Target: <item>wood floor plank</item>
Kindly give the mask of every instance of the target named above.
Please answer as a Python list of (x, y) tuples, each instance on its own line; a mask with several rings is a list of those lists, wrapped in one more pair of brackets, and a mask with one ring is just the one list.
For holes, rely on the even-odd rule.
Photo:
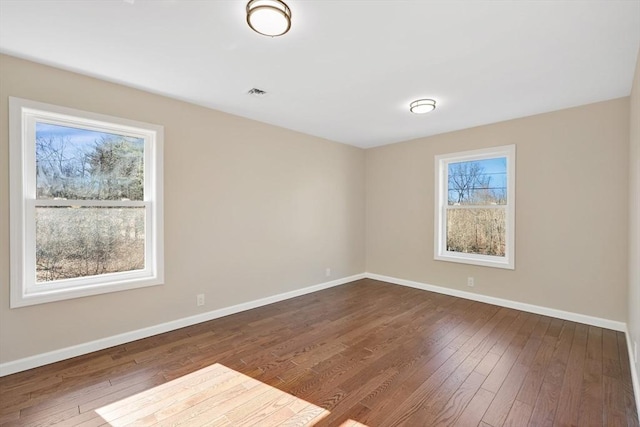
[(453, 394), (448, 401), (438, 407), (434, 405), (430, 414), (425, 417), (432, 420), (432, 426), (444, 426), (453, 425), (472, 399), (476, 394), (480, 388), (486, 377), (475, 371), (473, 371)]
[[(290, 403), (274, 412), (261, 420), (259, 425), (268, 426), (279, 426), (294, 418), (298, 414), (310, 406), (309, 403), (300, 399), (294, 399)], [(246, 425), (246, 427), (250, 427), (257, 424), (251, 424), (251, 421), (238, 425), (240, 426)]]
[(434, 426), (501, 426), (590, 425), (639, 427), (624, 333), (613, 331), (440, 294), (366, 279), (228, 316), (16, 374), (0, 378), (0, 426), (167, 426), (317, 426), (321, 427)]
[(493, 347), (490, 351), (502, 356), (483, 384), (483, 388), (492, 392), (497, 393), (505, 379), (508, 375), (519, 356), (531, 332), (539, 319), (534, 315), (528, 314), (522, 318), (526, 319), (506, 348), (502, 349), (504, 340), (501, 340), (500, 345), (496, 344), (497, 350)]
[(528, 373), (518, 393), (517, 398), (520, 401), (533, 407), (535, 403), (544, 379), (544, 375), (548, 368), (552, 358), (554, 350), (553, 346), (543, 342), (538, 349), (538, 350)]
[(543, 317), (537, 319), (538, 321), (527, 337), (527, 334), (530, 329), (523, 327), (519, 333), (520, 340), (514, 340), (514, 344), (506, 351), (511, 351), (515, 354), (517, 348), (521, 345), (522, 339), (526, 340), (513, 365), (503, 382), (486, 412), (483, 421), (492, 425), (500, 425), (504, 424), (512, 409), (515, 399), (523, 385), (525, 380), (534, 361), (536, 353), (543, 342), (543, 338), (549, 326), (551, 319)]
[(152, 413), (156, 419), (155, 414), (165, 408), (172, 408), (179, 407), (181, 402), (204, 390), (208, 393), (216, 393), (225, 391), (245, 381), (243, 377), (232, 371), (223, 370), (220, 366), (215, 365), (205, 370), (196, 372), (184, 377), (179, 380), (162, 384), (144, 392), (100, 408), (99, 412), (102, 417), (118, 424), (126, 424), (130, 421), (141, 419)]
[(617, 332), (618, 344), (618, 353), (620, 358), (621, 378), (624, 389), (624, 399), (622, 404), (626, 413), (627, 420), (630, 426), (638, 426), (639, 422), (638, 417), (638, 410), (636, 406), (631, 378), (630, 363), (628, 355), (626, 338), (624, 332)]
[(198, 402), (190, 406), (184, 411), (178, 412), (151, 425), (196, 426), (200, 425), (203, 420), (207, 420), (216, 419), (237, 407), (260, 396), (268, 390), (255, 383), (244, 383), (229, 390), (230, 392), (221, 395), (217, 394), (204, 393), (201, 395), (205, 399), (198, 399)]
[(5, 424), (11, 421), (17, 421), (20, 417), (20, 413), (19, 411), (15, 411), (13, 412), (8, 412), (4, 414), (0, 415), (0, 425)]
[[(386, 416), (389, 412), (397, 409), (395, 402), (403, 401), (418, 389), (424, 381), (434, 373), (459, 350), (460, 344), (453, 344), (457, 337), (464, 336), (468, 342), (469, 335), (462, 333), (468, 329), (468, 325), (460, 324), (455, 328), (451, 330), (448, 334), (443, 336), (438, 347), (430, 346), (429, 350), (441, 348), (437, 353), (426, 352), (418, 359), (409, 359), (405, 365), (401, 365), (401, 372), (388, 387), (384, 394), (380, 393), (368, 396), (360, 402), (369, 407), (372, 411), (367, 415), (372, 418)], [(493, 327), (508, 316), (508, 311), (501, 310), (494, 315), (483, 329), (483, 335), (489, 331), (496, 334), (501, 333), (499, 328)]]
[[(471, 338), (465, 345), (471, 351), (465, 359), (437, 390), (431, 395), (421, 409), (420, 412), (413, 416), (414, 422), (418, 422), (419, 419), (432, 419), (436, 422), (443, 420), (448, 409), (447, 404), (457, 405), (460, 409), (465, 405), (453, 398), (457, 395), (465, 397), (471, 395), (471, 390), (477, 390), (486, 379), (484, 375), (479, 374), (475, 369), (483, 358), (488, 347), (487, 342), (490, 342), (490, 333), (486, 334), (479, 333), (470, 337)], [(453, 405), (454, 413), (458, 412)], [(412, 424), (410, 420), (406, 423)]]
[(633, 425), (627, 419), (624, 406), (625, 402), (624, 396), (625, 392), (622, 381), (607, 376), (603, 376), (603, 394), (604, 398), (603, 403), (604, 407), (603, 418), (603, 424), (609, 426), (622, 426)]
[(461, 426), (477, 426), (481, 421), (486, 411), (495, 397), (495, 394), (487, 390), (480, 388), (463, 411), (456, 421), (457, 424)]
[(392, 367), (382, 371), (377, 375), (371, 378), (353, 390), (350, 390), (342, 384), (341, 385), (346, 394), (344, 398), (333, 407), (328, 415), (322, 421), (322, 425), (339, 425), (349, 420), (354, 407), (360, 409), (361, 404), (359, 403), (363, 394), (383, 390), (398, 373), (397, 368)]
[(507, 417), (502, 425), (506, 427), (517, 427), (529, 425), (529, 421), (533, 408), (532, 406), (519, 400), (515, 400), (511, 408)]
[(164, 378), (160, 375), (142, 380), (132, 385), (125, 384), (110, 387), (104, 394), (92, 394), (88, 396), (89, 398), (79, 406), (80, 413), (91, 411), (95, 409), (130, 397), (138, 393), (144, 392), (146, 390), (151, 389), (166, 382)]
[(614, 330), (602, 329), (602, 351), (603, 365), (602, 374), (613, 378), (622, 379), (622, 371), (620, 357), (618, 351), (617, 333)]
[(584, 375), (584, 365), (586, 353), (586, 348), (588, 332), (588, 325), (578, 324), (576, 327), (574, 337), (565, 371), (563, 384), (560, 393), (558, 403), (558, 411), (554, 422), (560, 425), (578, 425), (579, 408), (582, 391), (582, 386)]
[(602, 329), (596, 327), (590, 326), (588, 331), (587, 346), (580, 401), (578, 415), (578, 424), (583, 426), (598, 420), (603, 421), (603, 381), (602, 377), (603, 365)]
[(279, 409), (287, 406), (295, 401), (295, 397), (275, 389), (271, 389), (224, 414), (233, 425), (264, 425), (263, 420), (268, 417)]
[(54, 425), (71, 418), (77, 416), (79, 412), (77, 407), (67, 408), (67, 409), (47, 411), (46, 413), (39, 413), (31, 415), (23, 416), (16, 420), (9, 421), (1, 425), (4, 427), (32, 426), (47, 425)]
[(538, 394), (536, 400), (530, 421), (531, 425), (553, 425), (558, 406), (558, 401), (573, 340), (576, 324), (571, 322), (564, 321), (563, 326), (558, 338), (553, 356), (545, 373), (543, 381)]
[(111, 384), (107, 381), (106, 383), (100, 383), (96, 386), (89, 386), (84, 389), (73, 392), (61, 392), (59, 396), (46, 400), (39, 399), (39, 403), (35, 403), (31, 406), (27, 407), (20, 412), (21, 417), (39, 414), (42, 416), (53, 411), (60, 411), (79, 408), (80, 405), (91, 399), (91, 396), (97, 396), (108, 392), (107, 391)]
[[(467, 338), (451, 357), (446, 360), (439, 368), (416, 388), (411, 395), (406, 398), (404, 404), (398, 407), (383, 420), (383, 424), (388, 425), (400, 425), (409, 423), (411, 419), (422, 418), (421, 409), (428, 405), (429, 400), (437, 396), (443, 383), (461, 366), (464, 374), (469, 369), (473, 369), (482, 358), (485, 352), (489, 352), (489, 347), (478, 346), (486, 339), (486, 331), (481, 334)], [(453, 375), (454, 381), (459, 381), (459, 376)], [(470, 363), (463, 363), (470, 355)]]
[(488, 424), (496, 426), (503, 425), (509, 413), (524, 379), (528, 371), (528, 367), (516, 363), (512, 368), (494, 398), (491, 404), (487, 410), (482, 420)]

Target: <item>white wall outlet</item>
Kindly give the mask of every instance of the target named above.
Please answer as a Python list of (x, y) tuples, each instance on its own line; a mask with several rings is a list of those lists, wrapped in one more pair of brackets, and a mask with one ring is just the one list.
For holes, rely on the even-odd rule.
[(467, 286), (472, 287), (476, 286), (475, 285), (474, 277), (469, 276), (467, 279)]
[(325, 273), (326, 277), (330, 277), (331, 275), (331, 268), (326, 268)]
[(198, 294), (197, 297), (197, 306), (203, 306), (205, 303), (205, 295), (203, 294)]

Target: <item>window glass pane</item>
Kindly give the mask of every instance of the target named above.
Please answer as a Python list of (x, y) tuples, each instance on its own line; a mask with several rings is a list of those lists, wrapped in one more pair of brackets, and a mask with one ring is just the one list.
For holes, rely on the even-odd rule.
[(502, 208), (447, 208), (447, 251), (498, 256), (505, 256), (506, 220), (506, 210)]
[(144, 200), (144, 139), (121, 135), (40, 122), (36, 122), (36, 191), (38, 199), (115, 200)]
[(36, 281), (41, 282), (144, 269), (145, 255), (145, 207), (36, 207)]
[(448, 205), (503, 205), (507, 203), (507, 164), (506, 157), (499, 157), (495, 158), (473, 161), (448, 163)]

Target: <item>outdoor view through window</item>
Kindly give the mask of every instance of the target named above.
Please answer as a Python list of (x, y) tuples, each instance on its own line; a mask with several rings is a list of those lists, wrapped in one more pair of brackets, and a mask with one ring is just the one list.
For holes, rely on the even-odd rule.
[(77, 128), (36, 121), (36, 218), (36, 282), (42, 282), (145, 269), (145, 206), (132, 206), (122, 201), (144, 201), (144, 139), (81, 128)]
[(507, 157), (497, 157), (488, 159), (452, 163), (448, 164), (447, 196), (446, 241), (447, 251), (497, 256), (504, 257), (506, 244), (507, 166)]

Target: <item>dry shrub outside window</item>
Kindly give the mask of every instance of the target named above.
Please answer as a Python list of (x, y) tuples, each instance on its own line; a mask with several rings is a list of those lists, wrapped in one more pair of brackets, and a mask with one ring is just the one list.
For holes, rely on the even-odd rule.
[(144, 269), (144, 249), (145, 212), (144, 208), (106, 208), (38, 207), (36, 213), (36, 281), (41, 282)]
[(505, 246), (506, 212), (504, 208), (477, 208), (457, 209), (453, 208), (448, 210), (447, 221), (447, 251), (499, 256), (505, 256)]

